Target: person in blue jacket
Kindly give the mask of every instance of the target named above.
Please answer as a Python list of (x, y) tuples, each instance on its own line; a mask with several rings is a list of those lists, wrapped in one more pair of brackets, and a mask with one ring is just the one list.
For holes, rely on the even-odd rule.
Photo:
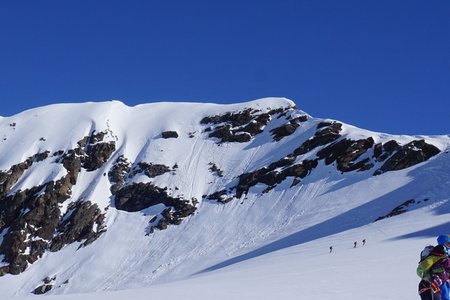
[(450, 236), (448, 235), (439, 235), (437, 239), (438, 244), (444, 246), (449, 254), (450, 254)]
[[(447, 279), (447, 281), (443, 282), (441, 286), (440, 285), (441, 295), (441, 300), (450, 300), (450, 294), (449, 296), (450, 288), (450, 283)], [(437, 239), (438, 244), (444, 246), (447, 252), (447, 254), (450, 254), (450, 239), (449, 235), (439, 235)], [(447, 268), (447, 278), (449, 275), (450, 269)]]

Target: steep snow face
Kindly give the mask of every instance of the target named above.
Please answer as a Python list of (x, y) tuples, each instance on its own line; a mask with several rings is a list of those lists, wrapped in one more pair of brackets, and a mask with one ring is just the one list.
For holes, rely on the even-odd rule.
[[(396, 136), (368, 131), (332, 120), (317, 119), (296, 108), (291, 100), (279, 98), (268, 98), (240, 104), (226, 105), (186, 103), (157, 103), (129, 107), (118, 101), (95, 103), (54, 105), (30, 110), (0, 121), (0, 167), (3, 183), (0, 247), (4, 276), (0, 278), (0, 292), (6, 296), (25, 296), (43, 284), (44, 278), (49, 277), (50, 295), (136, 288), (188, 278), (195, 274), (216, 274), (222, 270), (240, 270), (236, 265), (248, 265), (247, 261), (272, 259), (274, 250), (292, 256), (297, 266), (308, 267), (301, 254), (312, 247), (324, 247), (326, 237), (353, 239), (353, 235), (374, 236), (372, 229), (397, 218), (411, 223), (412, 218), (394, 215), (409, 211), (406, 215), (424, 211), (442, 216), (448, 215), (449, 152), (450, 140), (448, 136)], [(376, 237), (385, 243), (391, 238), (412, 233), (405, 224), (392, 236)], [(43, 221), (38, 211), (51, 211), (52, 227)], [(22, 209), (13, 210), (6, 204), (20, 197)], [(410, 228), (418, 230), (432, 224), (418, 222)], [(13, 238), (22, 242), (10, 251)], [(287, 262), (278, 271), (287, 269)], [(221, 274), (216, 278), (231, 278)], [(307, 280), (298, 273), (296, 278)]]

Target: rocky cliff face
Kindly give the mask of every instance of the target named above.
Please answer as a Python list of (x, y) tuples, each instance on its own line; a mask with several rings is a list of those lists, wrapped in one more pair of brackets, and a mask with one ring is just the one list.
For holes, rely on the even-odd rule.
[[(0, 268), (0, 274), (17, 274), (24, 271), (28, 264), (32, 264), (47, 251), (59, 251), (64, 245), (79, 241), (84, 241), (83, 245), (87, 245), (100, 236), (104, 229), (102, 215), (97, 205), (83, 199), (78, 199), (70, 204), (69, 209), (65, 214), (61, 213), (61, 204), (70, 198), (72, 186), (76, 185), (78, 176), (82, 168), (91, 171), (100, 168), (110, 156), (115, 149), (114, 142), (102, 142), (105, 133), (94, 133), (78, 142), (78, 147), (67, 151), (57, 151), (52, 156), (48, 156), (48, 151), (34, 155), (23, 162), (13, 166), (6, 172), (2, 172), (2, 191), (0, 195), (0, 228), (3, 238), (0, 248), (0, 253), (4, 255), (3, 260), (7, 265)], [(63, 165), (68, 174), (58, 180), (49, 182), (21, 191), (11, 192), (11, 188), (21, 177), (26, 169), (30, 168), (33, 164), (48, 159)]]
[[(292, 189), (320, 166), (333, 166), (338, 173), (367, 172), (372, 176), (407, 168), (423, 162), (440, 153), (438, 148), (424, 139), (411, 139), (407, 142), (393, 140), (381, 141), (378, 137), (369, 135), (355, 139), (344, 133), (345, 124), (334, 121), (314, 120), (294, 106), (284, 106), (259, 109), (251, 107), (198, 117), (195, 124), (202, 132), (162, 131), (158, 136), (148, 134), (146, 148), (142, 150), (143, 154), (127, 157), (122, 150), (127, 144), (117, 145), (120, 139), (119, 134), (110, 128), (97, 132), (94, 127), (87, 136), (80, 136), (76, 147), (69, 149), (43, 150), (0, 172), (0, 256), (2, 260), (0, 275), (22, 273), (48, 251), (55, 252), (72, 243), (79, 243), (79, 247), (86, 247), (93, 243), (106, 232), (105, 215), (109, 208), (131, 212), (138, 212), (157, 205), (162, 208), (149, 221), (149, 234), (177, 225), (196, 212), (200, 202), (193, 195), (177, 193), (166, 182), (178, 175), (179, 161), (174, 159), (169, 166), (158, 162), (157, 158), (164, 154), (164, 149), (150, 150), (154, 139), (162, 138), (173, 147), (183, 147), (183, 133), (193, 140), (212, 141), (219, 149), (237, 144), (244, 144), (243, 151), (259, 138), (259, 147), (264, 143), (282, 146), (288, 139), (290, 152), (280, 159), (276, 149), (264, 166), (244, 172), (230, 174), (231, 170), (222, 170), (216, 161), (211, 161), (204, 167), (220, 180), (219, 188), (204, 195), (206, 199), (223, 203), (238, 199), (251, 192), (256, 185), (265, 185), (263, 193), (267, 193), (286, 180)], [(73, 191), (79, 184), (80, 174), (97, 174), (109, 180), (107, 207), (100, 207), (94, 199), (73, 196)], [(37, 163), (60, 164), (66, 173), (62, 176), (22, 190), (14, 188)], [(202, 179), (193, 176), (185, 180), (193, 181)], [(38, 292), (46, 291), (52, 288), (41, 288)], [(298, 134), (304, 128), (311, 128)]]
[[(318, 124), (314, 135), (305, 141), (291, 153), (279, 160), (271, 163), (264, 167), (248, 173), (240, 174), (238, 183), (227, 191), (223, 190), (215, 192), (207, 196), (209, 200), (215, 200), (225, 203), (230, 201), (234, 198), (239, 198), (248, 193), (251, 187), (259, 183), (267, 186), (263, 192), (267, 192), (285, 180), (292, 180), (291, 187), (297, 184), (322, 162), (326, 165), (334, 165), (341, 173), (355, 171), (359, 172), (370, 171), (378, 163), (383, 162), (382, 166), (373, 172), (374, 176), (390, 171), (405, 169), (427, 160), (441, 151), (435, 146), (427, 143), (423, 140), (414, 140), (403, 146), (392, 140), (385, 143), (375, 144), (372, 136), (365, 139), (352, 140), (341, 136), (342, 124), (337, 122), (323, 122)], [(301, 159), (307, 153), (316, 153), (309, 156), (315, 158)], [(286, 124), (277, 128), (285, 128), (291, 126), (290, 119)], [(280, 140), (277, 134), (276, 141)]]

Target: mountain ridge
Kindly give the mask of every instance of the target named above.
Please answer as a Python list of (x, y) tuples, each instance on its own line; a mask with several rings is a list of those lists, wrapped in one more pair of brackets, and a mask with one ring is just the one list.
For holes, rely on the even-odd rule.
[[(448, 153), (449, 136), (396, 136), (371, 132), (334, 120), (314, 118), (295, 107), (295, 103), (285, 98), (266, 98), (245, 103), (228, 105), (181, 103), (158, 103), (129, 107), (118, 101), (78, 104), (60, 104), (34, 109), (0, 120), (3, 141), (0, 145), (1, 186), (0, 214), (0, 257), (3, 261), (0, 267), (0, 281), (15, 282), (9, 293), (27, 294), (34, 290), (55, 293), (125, 288), (184, 277), (193, 272), (207, 269), (224, 261), (224, 254), (235, 255), (253, 245), (268, 243), (276, 231), (292, 231), (291, 224), (307, 215), (311, 224), (323, 222), (313, 215), (320, 212), (311, 206), (308, 211), (298, 210), (301, 203), (320, 199), (322, 194), (377, 180), (371, 178), (413, 169), (433, 157)], [(125, 267), (119, 260), (108, 267), (103, 259), (98, 259), (95, 250), (109, 253), (106, 257), (118, 259), (107, 247), (123, 248), (122, 255), (132, 248), (120, 242), (119, 238), (128, 232), (131, 236), (126, 240), (138, 249)], [(204, 213), (204, 225), (213, 227), (210, 232), (225, 234), (208, 242), (199, 228), (191, 228)], [(240, 217), (220, 220), (221, 211), (227, 211)], [(242, 225), (242, 234), (234, 224), (230, 233), (226, 232), (227, 221)], [(168, 246), (178, 240), (186, 248), (181, 251)], [(409, 199), (399, 199), (390, 206), (392, 211)], [(82, 289), (80, 283), (88, 278), (97, 278)], [(369, 223), (389, 212), (384, 207)], [(245, 241), (255, 229), (258, 234), (252, 242)], [(43, 277), (55, 278), (46, 284), (38, 285)], [(62, 262), (69, 253), (74, 256), (71, 263)], [(425, 197), (407, 205), (423, 205)], [(388, 193), (390, 185), (383, 181), (383, 191)], [(143, 253), (146, 246), (156, 253)], [(194, 269), (188, 259), (192, 259), (198, 264)], [(100, 273), (90, 274), (94, 265)], [(123, 279), (111, 279), (110, 272)], [(44, 276), (41, 270), (54, 269)], [(243, 235), (234, 242), (229, 237)], [(60, 268), (54, 264), (59, 260), (64, 267)], [(202, 246), (193, 244), (194, 236)], [(126, 269), (122, 272), (117, 270), (119, 265)], [(351, 206), (342, 204), (341, 210)], [(218, 251), (217, 256), (207, 251)], [(275, 215), (267, 213), (269, 207)], [(207, 262), (199, 263), (206, 256)], [(218, 222), (216, 230), (212, 222)], [(141, 273), (144, 279), (137, 280)]]

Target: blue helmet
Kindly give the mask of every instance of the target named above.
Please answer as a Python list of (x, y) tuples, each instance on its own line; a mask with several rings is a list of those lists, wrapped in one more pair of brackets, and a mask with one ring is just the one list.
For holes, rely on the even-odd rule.
[(439, 245), (445, 245), (445, 243), (449, 243), (450, 241), (450, 239), (448, 235), (440, 235), (439, 237), (438, 235), (437, 241)]

